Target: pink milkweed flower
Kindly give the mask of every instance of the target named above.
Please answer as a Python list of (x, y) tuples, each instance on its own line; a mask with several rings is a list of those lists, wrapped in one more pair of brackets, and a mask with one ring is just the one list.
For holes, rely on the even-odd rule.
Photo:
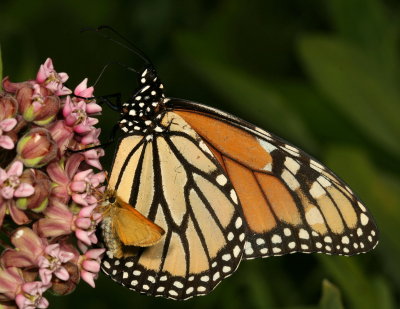
[(100, 134), (101, 130), (102, 129), (97, 129), (93, 128), (92, 130), (85, 135), (77, 139), (79, 140), (81, 144), (86, 145), (95, 145), (99, 144), (99, 140), (98, 138)]
[[(74, 96), (75, 95), (80, 97), (89, 98), (93, 96), (94, 89), (93, 86), (89, 87), (87, 87), (87, 83), (88, 79), (86, 78), (75, 88), (74, 92)], [(87, 114), (93, 114), (100, 113), (102, 110), (101, 106), (97, 104), (94, 100), (92, 100), (86, 103), (86, 107), (85, 109)], [(82, 100), (80, 98), (76, 98), (77, 102), (78, 101)]]
[(28, 217), (20, 210), (16, 207), (14, 197), (27, 197), (33, 194), (34, 190), (33, 186), (27, 183), (21, 182), (20, 177), (23, 171), (23, 165), (20, 161), (16, 161), (6, 170), (0, 168), (0, 226), (1, 226), (5, 215), (8, 211), (14, 221), (18, 224), (24, 224), (30, 221), (29, 220)]
[(14, 300), (17, 295), (20, 291), (22, 286), (25, 282), (22, 272), (19, 268), (13, 267), (7, 267), (5, 268), (0, 268), (0, 301), (3, 302), (7, 301)]
[(46, 217), (39, 220), (37, 224), (37, 228), (40, 236), (45, 237), (54, 237), (71, 234), (73, 231), (78, 240), (89, 246), (97, 243), (96, 231), (96, 227), (101, 220), (101, 214), (94, 211), (96, 205), (85, 207), (81, 209), (77, 215), (75, 215), (69, 210), (67, 206), (60, 202), (54, 201), (55, 202), (44, 211)]
[(105, 251), (105, 249), (90, 249), (92, 250), (88, 250), (85, 254), (81, 256), (79, 260), (79, 264), (81, 269), (81, 278), (88, 283), (91, 287), (95, 288), (95, 283), (94, 281), (98, 276), (100, 269), (101, 258)]
[(27, 197), (33, 194), (34, 190), (33, 186), (27, 183), (23, 183), (20, 181), (20, 177), (23, 171), (23, 164), (19, 161), (15, 161), (6, 171), (0, 167), (0, 193), (4, 199), (10, 199), (14, 197)]
[(98, 199), (95, 195), (105, 189), (99, 187), (105, 180), (105, 173), (101, 172), (94, 174), (92, 168), (84, 171), (77, 173), (74, 177), (70, 185), (70, 188), (72, 192), (72, 199), (78, 204), (85, 206), (96, 204)]
[(98, 242), (95, 232), (96, 232), (96, 227), (101, 220), (103, 215), (93, 210), (98, 206), (93, 204), (93, 206), (84, 207), (80, 211), (77, 217), (75, 217), (74, 223), (75, 229), (75, 233), (76, 237), (86, 245), (89, 246)]
[(103, 149), (99, 148), (95, 148), (97, 149), (93, 149), (83, 152), (83, 154), (85, 158), (85, 162), (89, 165), (99, 169), (100, 171), (102, 168), (102, 166), (99, 160), (100, 157), (104, 156), (105, 153)]
[(66, 73), (57, 73), (54, 68), (51, 58), (48, 58), (43, 65), (41, 65), (39, 70), (37, 74), (36, 80), (39, 84), (43, 84), (45, 87), (53, 92), (59, 96), (71, 94), (71, 90), (65, 87), (63, 83), (67, 81), (69, 77)]
[(14, 143), (10, 136), (4, 135), (5, 132), (8, 132), (12, 130), (17, 124), (17, 120), (14, 118), (6, 118), (8, 119), (1, 120), (0, 123), (0, 147), (7, 149), (13, 149), (14, 147)]
[(58, 148), (59, 156), (60, 157), (64, 154), (73, 140), (74, 136), (74, 132), (72, 127), (66, 125), (64, 120), (58, 120), (48, 126), (47, 128), (49, 131)]
[(71, 192), (69, 186), (81, 163), (84, 159), (84, 155), (80, 153), (75, 153), (70, 156), (66, 161), (62, 159), (58, 162), (54, 162), (49, 164), (46, 169), (47, 173), (50, 177), (53, 183), (52, 196), (64, 203), (67, 204), (71, 196)]
[(65, 204), (58, 200), (53, 200), (51, 204), (47, 208), (44, 212), (45, 218), (40, 219), (37, 223), (37, 228), (38, 234), (42, 237), (58, 237), (58, 236), (71, 234), (73, 230), (73, 223), (74, 215)]
[(90, 117), (88, 117), (88, 112), (90, 115), (90, 105), (85, 102), (86, 101), (81, 100), (77, 101), (73, 100), (68, 96), (66, 99), (65, 104), (63, 110), (63, 115), (65, 119), (65, 123), (69, 126), (73, 127), (74, 131), (79, 134), (86, 134), (93, 130), (93, 126), (98, 123), (98, 119)]
[(86, 77), (74, 90), (74, 95), (86, 98), (89, 98), (93, 96), (94, 89), (91, 85), (91, 87), (87, 87), (87, 83), (88, 79)]
[(51, 95), (50, 91), (45, 88), (40, 86), (39, 84), (34, 84), (36, 85), (24, 87), (18, 90), (16, 94), (17, 99), (19, 104), (18, 108), (24, 119), (29, 122), (33, 122), (37, 125), (43, 126), (47, 125), (53, 121), (57, 115), (60, 108), (60, 101), (59, 96)]
[(15, 249), (6, 249), (2, 256), (3, 264), (8, 267), (17, 267), (21, 268), (26, 267), (28, 268), (37, 267), (39, 263), (39, 259), (43, 254), (47, 245), (46, 239), (40, 237), (31, 229), (27, 227), (21, 227), (14, 231), (10, 239), (12, 244), (14, 245)]
[(70, 252), (62, 250), (59, 244), (51, 244), (46, 247), (44, 251), (45, 254), (39, 257), (38, 263), (39, 269), (39, 273), (41, 280), (44, 284), (49, 284), (53, 275), (61, 280), (65, 281), (69, 279), (69, 273), (63, 265), (69, 261), (74, 257), (74, 254)]
[(45, 284), (39, 281), (35, 281), (33, 282), (28, 282), (22, 285), (21, 293), (16, 296), (15, 301), (19, 309), (47, 308), (50, 305), (46, 298), (44, 298), (42, 294), (52, 285), (48, 284)]

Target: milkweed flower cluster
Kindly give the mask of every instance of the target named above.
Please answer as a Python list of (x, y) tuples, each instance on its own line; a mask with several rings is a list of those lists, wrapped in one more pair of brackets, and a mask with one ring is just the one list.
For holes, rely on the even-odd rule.
[(38, 71), (36, 79), (20, 83), (11, 82), (7, 77), (2, 81), (3, 91), (0, 95), (0, 245), (2, 249), (0, 259), (0, 308), (47, 308), (49, 304), (44, 295), (47, 290), (59, 296), (71, 293), (81, 279), (93, 287), (100, 268), (100, 261), (105, 249), (91, 247), (97, 243), (96, 228), (101, 220), (101, 216), (96, 210), (99, 195), (104, 191), (105, 174), (98, 159), (104, 155), (104, 150), (98, 147), (84, 152), (72, 152), (68, 150), (79, 150), (98, 145), (100, 130), (94, 126), (99, 121), (94, 117), (101, 112), (101, 107), (93, 100), (82, 99), (93, 96), (94, 87), (88, 87), (86, 78), (72, 91), (64, 85), (68, 78), (67, 73), (56, 73), (51, 59), (47, 59)]

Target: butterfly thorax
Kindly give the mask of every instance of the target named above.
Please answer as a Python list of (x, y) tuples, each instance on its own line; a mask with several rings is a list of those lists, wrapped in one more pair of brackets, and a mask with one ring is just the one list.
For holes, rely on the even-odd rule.
[(163, 86), (154, 68), (148, 66), (139, 76), (139, 86), (132, 97), (126, 102), (122, 104), (121, 119), (119, 123), (122, 131), (126, 133), (141, 134), (148, 134), (154, 132), (162, 132), (163, 128), (159, 124), (164, 110), (164, 106), (163, 102), (165, 98), (163, 90)]

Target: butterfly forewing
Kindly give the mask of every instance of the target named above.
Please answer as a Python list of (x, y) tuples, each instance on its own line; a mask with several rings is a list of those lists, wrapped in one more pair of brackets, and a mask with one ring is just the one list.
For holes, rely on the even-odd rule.
[(334, 174), (304, 152), (267, 132), (226, 113), (199, 104), (173, 99), (169, 104), (175, 108), (177, 113), (201, 136), (220, 163), (237, 192), (248, 228), (246, 233), (245, 254), (246, 259), (298, 252), (321, 252), (329, 254), (350, 255), (366, 252), (376, 246), (378, 240), (376, 227), (368, 211), (349, 188)]
[(168, 129), (166, 134), (155, 135), (151, 141), (137, 135), (131, 135), (122, 138), (117, 149), (109, 184), (123, 201), (132, 205), (142, 214), (166, 231), (161, 241), (149, 248), (143, 249), (138, 255), (118, 260), (109, 253), (103, 262), (103, 270), (116, 281), (129, 288), (146, 294), (177, 299), (185, 299), (197, 295), (207, 294), (223, 279), (235, 271), (242, 257), (245, 237), (245, 223), (237, 195), (223, 168), (208, 147), (194, 130), (180, 117), (174, 113), (167, 111), (162, 120), (161, 125)]
[(115, 214), (112, 220), (117, 236), (125, 246), (135, 246), (144, 247), (151, 246), (158, 242), (165, 233), (164, 230), (145, 217), (131, 206), (121, 201), (116, 202), (121, 206), (115, 209)]

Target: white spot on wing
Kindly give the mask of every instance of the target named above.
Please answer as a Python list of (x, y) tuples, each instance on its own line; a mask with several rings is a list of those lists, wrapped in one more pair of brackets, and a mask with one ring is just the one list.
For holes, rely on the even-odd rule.
[(282, 241), (282, 239), (279, 235), (275, 234), (274, 234), (271, 239), (272, 243), (277, 244), (277, 243), (281, 243)]
[(366, 209), (362, 203), (358, 201), (358, 205), (360, 209), (364, 212), (366, 212)]
[(272, 144), (262, 139), (258, 138), (257, 139), (258, 141), (261, 146), (262, 147), (269, 153), (270, 153), (276, 149), (278, 148), (276, 147)]
[(318, 182), (325, 188), (326, 188), (332, 185), (330, 181), (326, 178), (322, 176), (319, 176), (317, 179)]
[(262, 238), (257, 238), (256, 243), (257, 245), (261, 245), (265, 244), (265, 240)]
[(236, 257), (240, 254), (240, 250), (239, 246), (235, 246), (234, 251), (233, 249), (233, 253), (234, 257)]
[(295, 175), (298, 171), (300, 168), (300, 164), (294, 160), (294, 159), (290, 157), (286, 157), (284, 164), (286, 168), (288, 168), (291, 173)]
[(282, 178), (292, 191), (296, 191), (300, 186), (299, 182), (297, 180), (290, 172), (285, 169), (282, 173), (281, 176)]
[(239, 216), (236, 220), (235, 225), (235, 226), (238, 230), (242, 225), (242, 220)]
[(325, 191), (321, 185), (316, 181), (312, 184), (310, 191), (309, 189), (309, 191), (311, 195), (314, 199), (318, 199), (320, 197), (325, 194)]
[(307, 231), (304, 229), (300, 229), (299, 234), (299, 238), (304, 239), (309, 239), (309, 235), (308, 231)]
[(369, 220), (369, 219), (363, 212), (360, 216), (360, 220), (362, 225), (364, 225), (364, 226), (368, 224)]
[(238, 200), (236, 192), (235, 192), (233, 188), (230, 192), (230, 196), (234, 203), (237, 204), (238, 204)]
[(227, 182), (227, 178), (222, 174), (221, 174), (217, 176), (216, 179), (217, 183), (222, 186), (224, 186)]
[(176, 287), (179, 288), (183, 288), (183, 284), (181, 282), (177, 281), (176, 281), (172, 284)]

